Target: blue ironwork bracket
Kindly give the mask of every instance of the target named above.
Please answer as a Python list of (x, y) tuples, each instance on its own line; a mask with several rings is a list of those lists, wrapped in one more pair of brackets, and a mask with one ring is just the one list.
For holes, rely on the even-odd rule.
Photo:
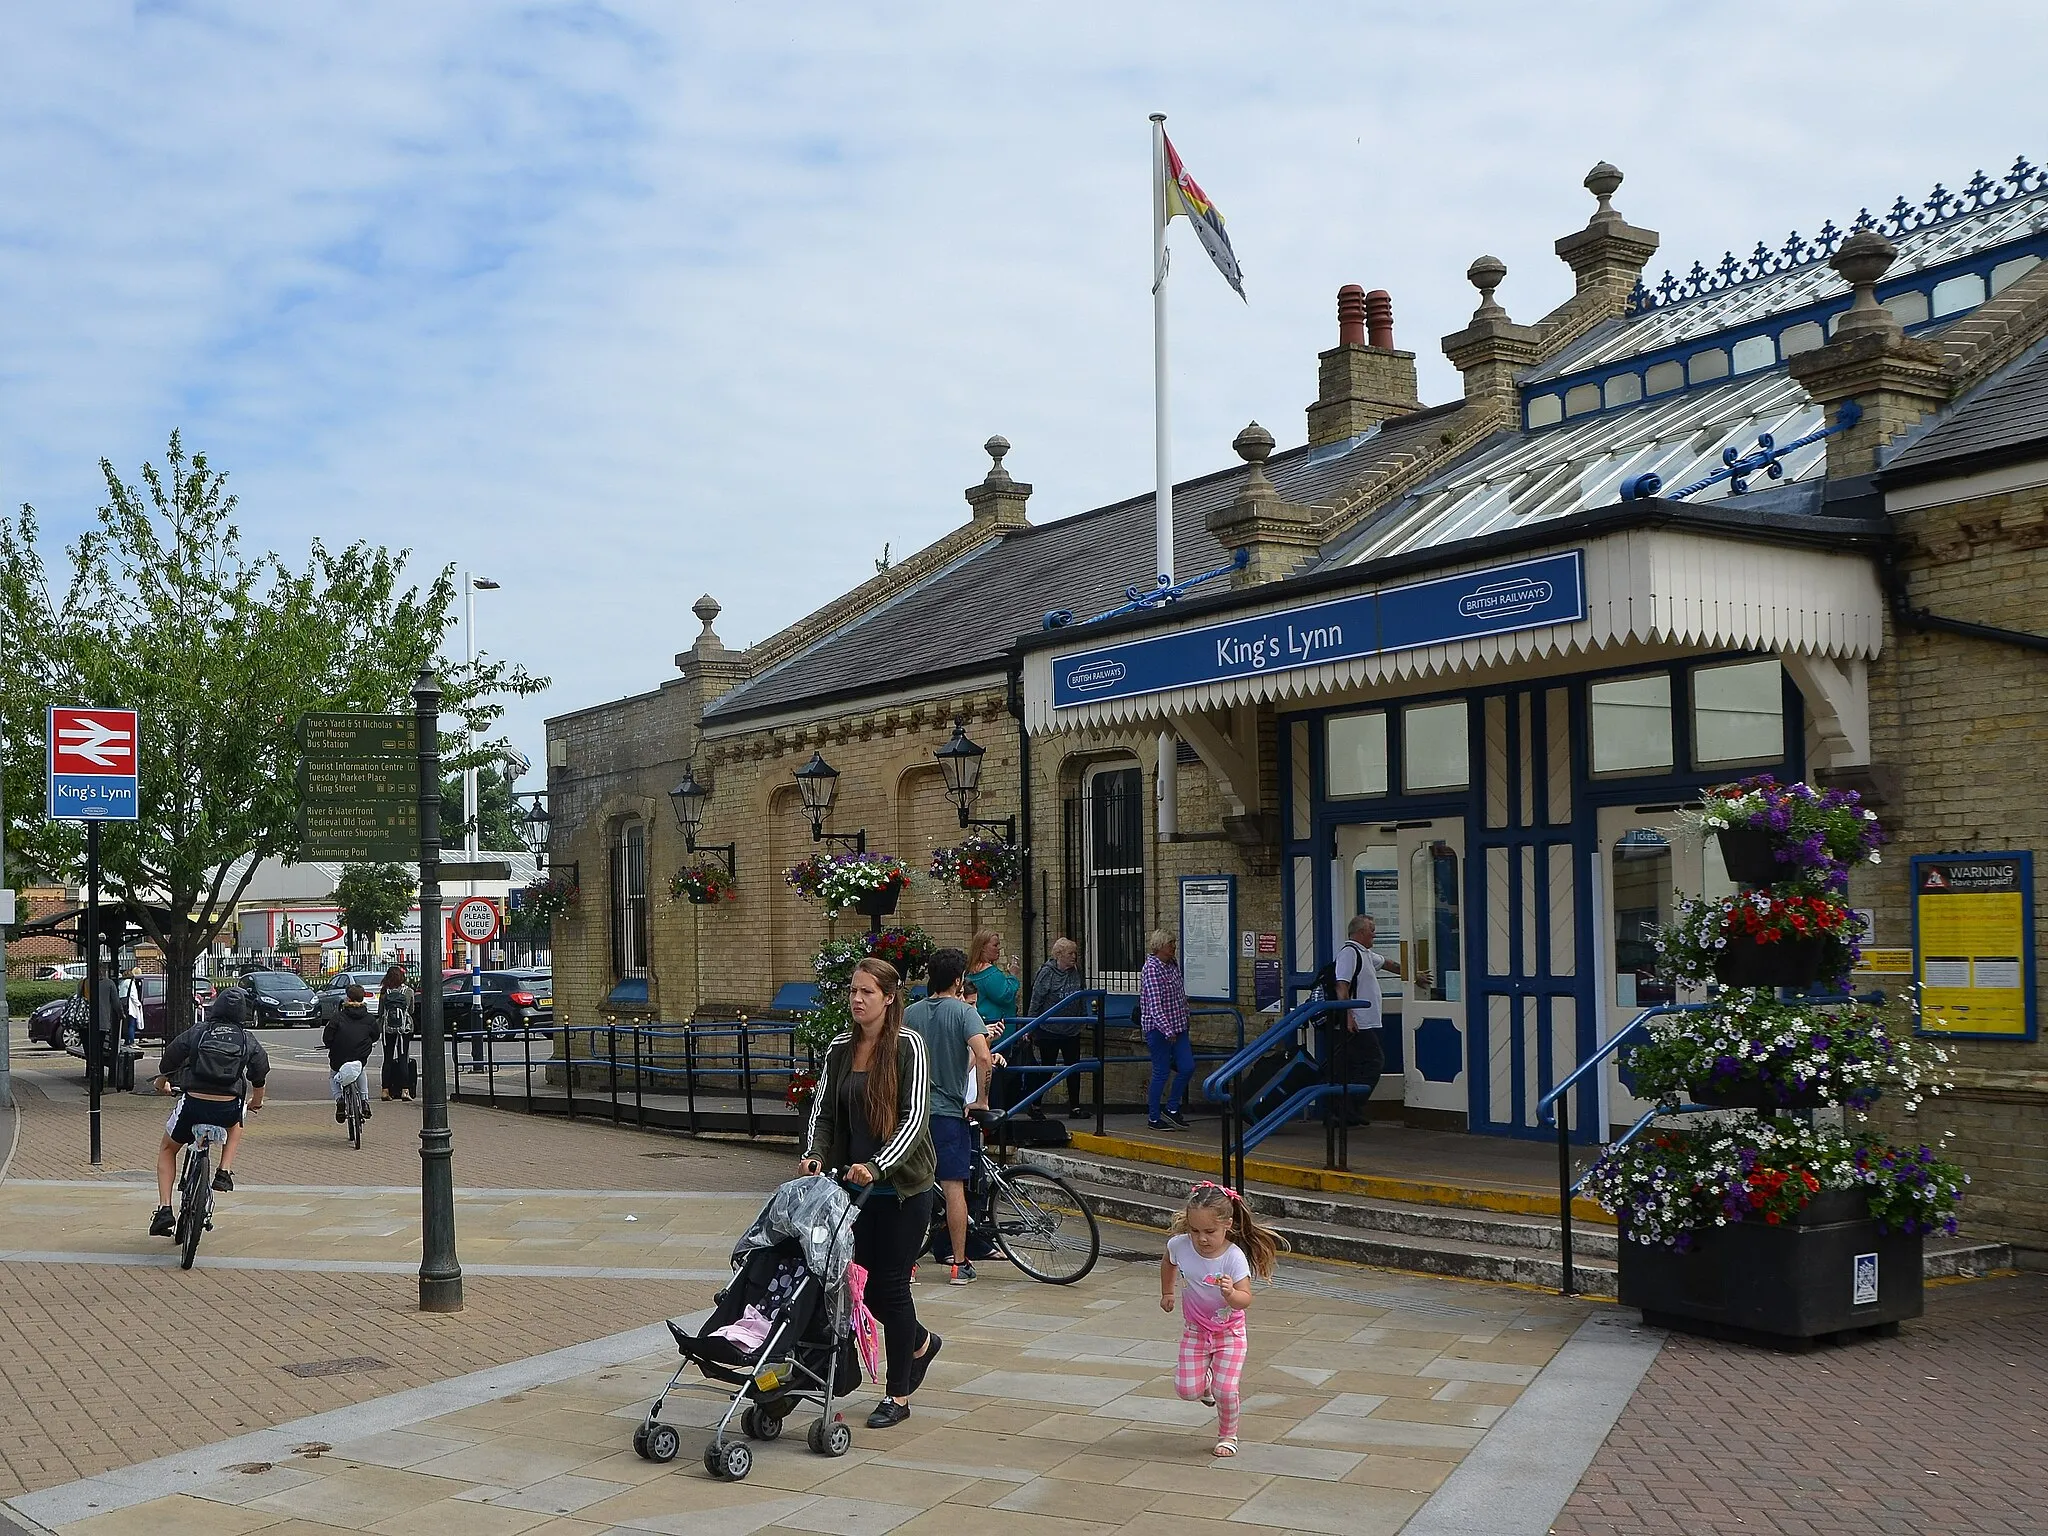
[[(1157, 589), (1146, 591), (1134, 585), (1126, 589), (1127, 603), (1079, 623), (1090, 624), (1136, 612), (1168, 606), (1194, 588), (1212, 580), (1247, 568), (1251, 554), (1247, 547), (1234, 551), (1228, 563), (1177, 584), (1170, 584), (1162, 574)], [(1049, 630), (1074, 626), (1077, 622), (1071, 609), (1047, 611), (1043, 619), (1043, 628)]]
[[(1782, 458), (1795, 450), (1855, 426), (1862, 419), (1862, 407), (1854, 399), (1843, 403), (1834, 422), (1780, 446), (1769, 433), (1758, 434), (1756, 450), (1741, 456), (1732, 444), (1722, 451), (1723, 468), (1662, 496), (1667, 500), (1684, 499), (1725, 479), (1731, 482), (1731, 493), (1740, 495), (1748, 489), (1748, 479), (1760, 472), (1772, 480), (1783, 478)], [(1653, 471), (1625, 478), (1620, 485), (1620, 500), (1628, 502), (1658, 497), (1661, 493), (1662, 477)]]

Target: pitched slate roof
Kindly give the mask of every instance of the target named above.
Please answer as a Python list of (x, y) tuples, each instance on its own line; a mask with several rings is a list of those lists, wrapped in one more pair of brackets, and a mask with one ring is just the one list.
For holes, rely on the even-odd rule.
[(2048, 457), (2048, 347), (2043, 347), (2031, 358), (1979, 388), (1898, 454), (1884, 469), (1884, 484), (1893, 485), (1931, 479), (1967, 466), (1988, 467), (1996, 463)]
[[(1064, 519), (1023, 528), (984, 545), (718, 699), (706, 712), (707, 727), (880, 688), (997, 671), (1017, 635), (1040, 628), (1046, 611), (1069, 608), (1080, 621), (1121, 605), (1130, 586), (1152, 587), (1154, 499), (1149, 493)], [(1331, 505), (1389, 457), (1437, 431), (1454, 404), (1395, 419), (1346, 443), (1276, 452), (1267, 462), (1267, 474), (1283, 500), (1304, 505)], [(1225, 564), (1229, 556), (1205, 527), (1206, 514), (1237, 499), (1248, 471), (1243, 464), (1177, 485), (1174, 492), (1176, 574), (1183, 580)]]

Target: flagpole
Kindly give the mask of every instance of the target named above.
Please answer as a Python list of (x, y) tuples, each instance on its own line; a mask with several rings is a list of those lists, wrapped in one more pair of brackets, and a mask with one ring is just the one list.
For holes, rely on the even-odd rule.
[[(1157, 586), (1170, 587), (1175, 580), (1172, 478), (1169, 431), (1166, 281), (1168, 270), (1166, 227), (1168, 220), (1165, 114), (1152, 113), (1153, 288), (1155, 403), (1155, 561)], [(1157, 828), (1162, 839), (1177, 836), (1177, 745), (1171, 732), (1161, 732), (1157, 741)]]

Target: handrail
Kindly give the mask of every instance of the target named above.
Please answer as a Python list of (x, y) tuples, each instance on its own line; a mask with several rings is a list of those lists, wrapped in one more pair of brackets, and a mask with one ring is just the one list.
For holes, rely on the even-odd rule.
[(1028, 1037), (1032, 1030), (1050, 1018), (1075, 1018), (1085, 1022), (1093, 1017), (1092, 1012), (1072, 1013), (1068, 1006), (1078, 1000), (1091, 1003), (1099, 999), (1105, 1006), (1109, 995), (1105, 989), (1089, 988), (1067, 995), (1052, 1007), (1035, 1016), (1007, 1016), (1002, 1020), (1003, 1032), (999, 1039), (1004, 1043), (1013, 1043)]
[(1349, 1000), (1312, 999), (1297, 1005), (1261, 1035), (1235, 1053), (1203, 1081), (1203, 1093), (1211, 1099), (1221, 1099), (1231, 1082), (1282, 1040), (1298, 1031), (1306, 1021), (1323, 1014), (1351, 1009), (1357, 1005)]
[(1699, 1011), (1712, 1005), (1704, 1003), (1657, 1005), (1644, 1010), (1582, 1061), (1570, 1074), (1539, 1099), (1537, 1106), (1540, 1119), (1550, 1119), (1548, 1112), (1560, 1097), (1622, 1046), (1630, 1041), (1631, 1036), (1651, 1018), (1689, 1011)]

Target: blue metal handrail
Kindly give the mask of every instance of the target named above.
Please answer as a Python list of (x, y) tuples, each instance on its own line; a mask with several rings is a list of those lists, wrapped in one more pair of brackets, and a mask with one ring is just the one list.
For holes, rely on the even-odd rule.
[(1659, 1004), (1642, 1011), (1627, 1025), (1582, 1061), (1574, 1071), (1539, 1099), (1537, 1107), (1540, 1118), (1549, 1119), (1551, 1108), (1563, 1095), (1589, 1073), (1626, 1044), (1632, 1043), (1631, 1037), (1653, 1017), (1705, 1009), (1710, 1004)]
[(1332, 1012), (1347, 1010), (1357, 1005), (1348, 1001), (1313, 999), (1299, 1004), (1253, 1041), (1239, 1049), (1203, 1081), (1204, 1096), (1221, 1101), (1226, 1095), (1232, 1082), (1282, 1040), (1296, 1033), (1307, 1020)]
[[(1296, 1005), (1253, 1041), (1239, 1049), (1203, 1081), (1203, 1095), (1223, 1105), (1221, 1167), (1226, 1181), (1242, 1188), (1248, 1151), (1312, 1104), (1342, 1095), (1349, 1100), (1351, 1085), (1327, 1082), (1328, 1060), (1324, 1061), (1326, 1081), (1295, 1093), (1248, 1131), (1243, 1122), (1255, 1106), (1283, 1083), (1291, 1066), (1309, 1059), (1305, 1050), (1297, 1049), (1287, 1065), (1247, 1100), (1241, 1088), (1244, 1074), (1276, 1046), (1291, 1039), (1318, 1018), (1351, 1011), (1356, 1005), (1352, 1000), (1316, 998)], [(1326, 1162), (1333, 1167), (1348, 1167), (1348, 1117), (1340, 1116), (1334, 1126), (1326, 1127)]]

